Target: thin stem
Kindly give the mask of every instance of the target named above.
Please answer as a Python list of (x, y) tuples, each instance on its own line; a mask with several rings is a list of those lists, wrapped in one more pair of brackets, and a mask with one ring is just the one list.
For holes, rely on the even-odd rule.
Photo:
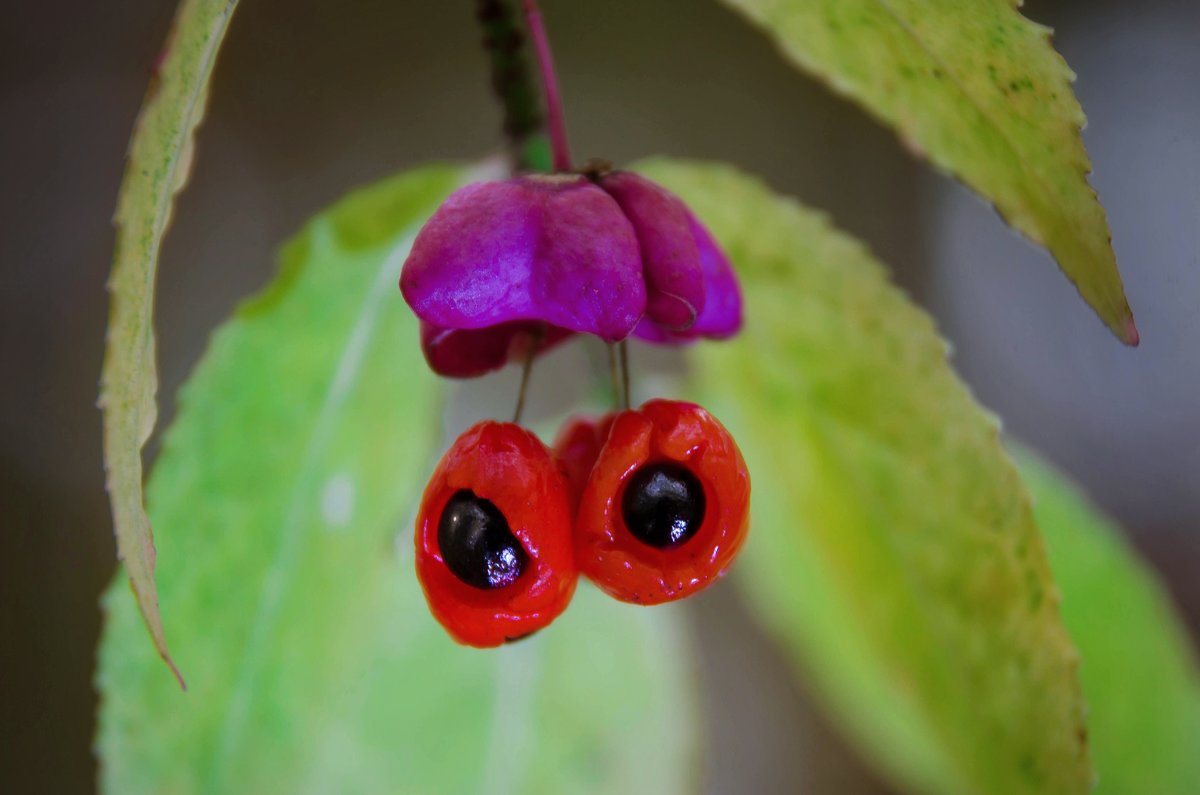
[(608, 343), (607, 347), (609, 363), (610, 377), (613, 395), (613, 403), (614, 407), (620, 407), (621, 403), (622, 390), (620, 382), (620, 378), (617, 349), (616, 343)]
[(623, 408), (627, 410), (631, 407), (630, 395), (631, 389), (627, 344), (627, 340), (623, 340), (618, 344), (623, 390), (622, 396), (623, 400)]
[(510, 155), (517, 170), (546, 170), (550, 167), (545, 149), (544, 122), (532, 74), (528, 65), (524, 47), (525, 36), (520, 26), (519, 17), (510, 0), (477, 0), (477, 17), (483, 29), (483, 43), (490, 56), (492, 85), (503, 106), (503, 128), (509, 142)]
[(572, 165), (566, 131), (564, 113), (559, 93), (550, 45), (536, 0), (523, 0), (523, 6), (527, 23), (536, 53), (545, 95), (545, 99), (553, 156), (554, 170), (559, 171), (568, 171)]
[(522, 375), (513, 420), (513, 424), (519, 424), (523, 414), (533, 363), (542, 340), (542, 333), (539, 329), (530, 335), (528, 341), (528, 348), (522, 367)]

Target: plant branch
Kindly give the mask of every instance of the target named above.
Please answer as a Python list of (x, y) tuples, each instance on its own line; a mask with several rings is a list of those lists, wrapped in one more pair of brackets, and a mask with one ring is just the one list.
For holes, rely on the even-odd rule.
[(527, 63), (524, 49), (525, 37), (519, 25), (519, 18), (509, 0), (477, 0), (477, 17), (484, 30), (483, 44), (490, 56), (493, 88), (501, 102), (504, 114), (503, 129), (509, 141), (510, 154), (518, 170), (550, 170), (550, 163), (545, 150), (544, 121), (532, 75)]

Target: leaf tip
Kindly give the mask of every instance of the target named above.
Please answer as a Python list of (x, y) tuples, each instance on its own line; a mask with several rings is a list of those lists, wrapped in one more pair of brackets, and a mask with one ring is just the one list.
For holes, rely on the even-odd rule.
[(186, 693), (188, 689), (186, 682), (177, 666), (165, 648), (160, 649), (161, 658), (171, 671), (177, 682), (181, 690)]
[(1123, 330), (1120, 337), (1122, 342), (1130, 347), (1138, 347), (1140, 340), (1140, 335), (1131, 313), (1126, 317)]
[[(168, 667), (178, 683), (182, 691), (187, 692), (187, 684), (169, 652), (165, 638), (152, 576), (149, 582), (149, 597), (144, 590), (139, 588), (131, 572), (129, 579), (129, 586), (133, 593), (145, 626), (149, 633), (154, 646), (162, 660)], [(149, 559), (152, 572), (154, 552), (151, 541)], [(129, 565), (126, 559), (126, 568)]]

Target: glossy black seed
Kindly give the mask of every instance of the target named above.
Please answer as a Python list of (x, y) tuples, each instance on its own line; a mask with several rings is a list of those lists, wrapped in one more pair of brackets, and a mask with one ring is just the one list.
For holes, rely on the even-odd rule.
[(631, 533), (642, 542), (654, 547), (663, 548), (679, 545), (691, 538), (701, 528), (706, 508), (706, 501), (703, 487), (694, 474), (684, 467), (674, 464), (664, 463), (644, 466), (634, 474), (626, 488), (622, 504), (624, 520)]
[(504, 516), (491, 501), (476, 496), (472, 491), (463, 489), (453, 495), (442, 512), (438, 528), (438, 543), (443, 559), (452, 573), (465, 583), (480, 589), (496, 589), (512, 584), (522, 573), (528, 561), (528, 556), (518, 540), (514, 537)]

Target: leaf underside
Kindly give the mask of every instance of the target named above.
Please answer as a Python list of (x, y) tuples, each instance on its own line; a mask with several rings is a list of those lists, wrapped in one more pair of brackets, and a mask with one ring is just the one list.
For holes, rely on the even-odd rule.
[(976, 404), (946, 362), (946, 348), (928, 317), (896, 290), (864, 247), (832, 228), (828, 221), (728, 167), (656, 161), (642, 169), (681, 195), (712, 230), (737, 265), (745, 294), (746, 322), (742, 334), (729, 344), (696, 346), (692, 355), (696, 395), (736, 434), (754, 478), (751, 537), (733, 572), (765, 626), (804, 673), (813, 678), (832, 713), (883, 770), (914, 793), (1063, 794), (1087, 792), (1092, 781), (1074, 649), (1059, 615), (1058, 597), (1025, 489), (998, 441), (997, 423)]
[(1200, 783), (1200, 664), (1184, 624), (1151, 569), (1140, 560), (1111, 521), (1097, 511), (1069, 482), (1027, 453), (1020, 456), (1022, 472), (1035, 497), (1035, 515), (1044, 532), (1051, 565), (1062, 590), (1064, 620), (1081, 652), (1081, 677), (1088, 708), (1089, 734), (1099, 780), (1093, 795), (1118, 795), (1141, 792), (1163, 795), (1191, 795)]
[(153, 430), (157, 414), (155, 395), (157, 388), (153, 326), (154, 283), (160, 246), (170, 219), (174, 198), (188, 177), (195, 129), (203, 117), (209, 80), (222, 39), (235, 7), (237, 0), (185, 0), (180, 5), (159, 66), (146, 95), (133, 134), (115, 216), (116, 244), (110, 281), (111, 305), (99, 403), (103, 411), (104, 459), (118, 554), (122, 559), (143, 618), (156, 648), (183, 685), (183, 681), (168, 651), (160, 615), (154, 577), (155, 551), (150, 523), (143, 505), (141, 450)]
[(905, 144), (989, 199), (1012, 227), (1047, 248), (1086, 301), (1120, 340), (1135, 346), (1139, 338), (1116, 264), (1104, 211), (1086, 178), (1091, 168), (1080, 134), (1085, 118), (1070, 86), (1075, 76), (1051, 45), (1050, 30), (1023, 17), (1011, 0), (722, 0), (764, 30), (791, 63), (819, 78), (897, 131)]
[(645, 610), (617, 604), (582, 584), (569, 611), (547, 630), (503, 649), (482, 651), (456, 646), (431, 618), (413, 573), (412, 515), (436, 451), (440, 392), (420, 353), (416, 321), (397, 291), (399, 269), (420, 222), (464, 177), (458, 168), (430, 167), (357, 192), (313, 220), (285, 249), (280, 277), (219, 330), (186, 387), (148, 486), (150, 514), (160, 528), (162, 602), (172, 616), (174, 648), (191, 675), (191, 691), (180, 694), (141, 638), (140, 622), (119, 581), (108, 594), (98, 682), (102, 697), (98, 743), (103, 788), (111, 793), (246, 793), (685, 792), (693, 788), (695, 719), (687, 652), (677, 609)]

